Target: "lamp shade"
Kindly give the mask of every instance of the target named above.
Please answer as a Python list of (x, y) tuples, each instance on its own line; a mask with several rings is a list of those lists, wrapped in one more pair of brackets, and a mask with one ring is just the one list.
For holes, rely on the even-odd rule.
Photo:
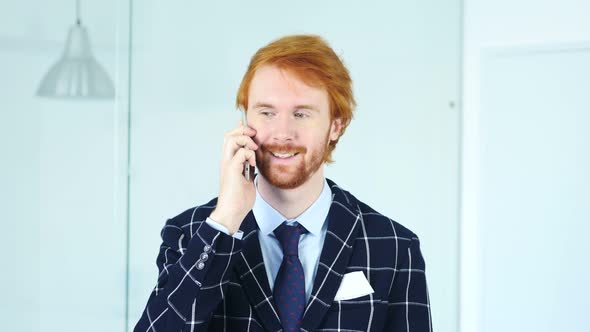
[(64, 51), (61, 57), (49, 70), (42, 79), (37, 91), (37, 95), (44, 97), (92, 99), (110, 99), (114, 98), (115, 90), (112, 82), (104, 68), (97, 62), (92, 54), (88, 34), (86, 29), (79, 21), (69, 29), (67, 40)]

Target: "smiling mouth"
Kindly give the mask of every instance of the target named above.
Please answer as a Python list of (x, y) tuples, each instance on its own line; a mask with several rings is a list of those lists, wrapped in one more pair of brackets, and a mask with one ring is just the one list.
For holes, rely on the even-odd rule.
[(290, 158), (299, 154), (299, 152), (287, 153), (280, 153), (272, 152), (273, 151), (269, 152), (274, 156), (281, 159), (286, 159)]

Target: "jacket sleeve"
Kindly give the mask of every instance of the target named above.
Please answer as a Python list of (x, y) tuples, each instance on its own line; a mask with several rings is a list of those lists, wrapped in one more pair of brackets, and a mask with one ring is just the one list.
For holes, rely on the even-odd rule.
[(425, 273), (425, 263), (420, 250), (420, 243), (418, 238), (414, 236), (410, 239), (408, 247), (400, 250), (398, 265), (396, 269), (388, 300), (388, 315), (384, 331), (401, 331), (424, 332), (432, 332), (432, 326), (430, 306)]
[(190, 232), (177, 224), (174, 218), (168, 220), (161, 233), (163, 242), (156, 261), (159, 272), (157, 283), (150, 296), (140, 319), (134, 329), (134, 332), (207, 331), (208, 325), (214, 311), (222, 300), (227, 286), (232, 266), (241, 250), (241, 241), (215, 229), (205, 222), (200, 222), (195, 233), (189, 238)]

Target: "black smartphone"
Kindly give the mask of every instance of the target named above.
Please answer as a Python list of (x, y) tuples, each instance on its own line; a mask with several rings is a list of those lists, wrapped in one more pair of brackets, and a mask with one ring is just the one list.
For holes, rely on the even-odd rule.
[[(255, 167), (250, 165), (248, 161), (244, 161), (244, 167), (243, 174), (247, 181), (253, 181), (255, 173)], [(247, 125), (246, 113), (247, 112), (243, 111), (242, 116), (242, 125)]]

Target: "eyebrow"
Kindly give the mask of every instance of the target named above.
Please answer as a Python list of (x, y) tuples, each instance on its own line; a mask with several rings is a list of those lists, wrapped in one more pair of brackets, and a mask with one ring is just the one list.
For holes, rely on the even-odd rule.
[(259, 102), (255, 104), (254, 103), (253, 108), (275, 108), (271, 105), (266, 103), (261, 103)]
[[(319, 112), (319, 110), (316, 106), (307, 104), (303, 104), (301, 105), (297, 105), (296, 104), (295, 109), (308, 109), (317, 112)], [(253, 106), (254, 109), (263, 108), (276, 108), (272, 105), (267, 103), (263, 103), (259, 102), (257, 104), (256, 102)]]

